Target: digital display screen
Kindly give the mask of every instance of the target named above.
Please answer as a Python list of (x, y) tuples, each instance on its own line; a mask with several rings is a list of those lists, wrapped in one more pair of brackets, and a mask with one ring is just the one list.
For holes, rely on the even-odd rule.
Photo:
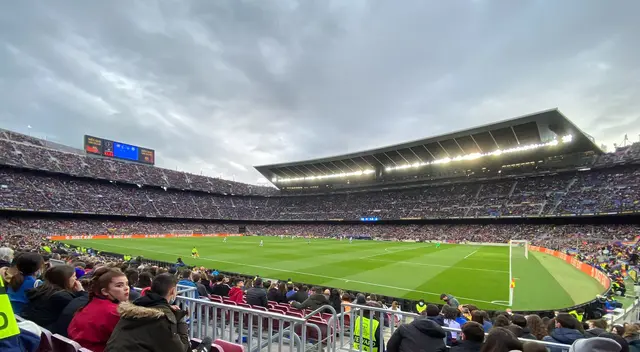
[(136, 162), (144, 164), (155, 165), (155, 150), (140, 147), (87, 135), (85, 135), (84, 144), (85, 153), (111, 158)]
[(117, 142), (114, 142), (114, 146), (113, 151), (116, 158), (124, 159), (134, 161), (138, 161), (139, 157), (138, 152), (139, 148), (134, 146)]

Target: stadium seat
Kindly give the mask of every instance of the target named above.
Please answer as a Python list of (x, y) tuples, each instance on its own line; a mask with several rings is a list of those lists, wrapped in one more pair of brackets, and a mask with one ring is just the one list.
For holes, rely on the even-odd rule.
[(54, 352), (75, 352), (79, 351), (82, 347), (76, 342), (63, 336), (54, 333), (52, 340), (53, 348)]
[(218, 339), (214, 341), (214, 344), (219, 346), (222, 348), (223, 352), (244, 352), (244, 346), (234, 343)]
[(52, 352), (53, 350), (53, 341), (52, 343), (53, 336), (50, 331), (46, 329), (41, 327), (42, 332), (41, 335), (41, 340), (37, 352)]

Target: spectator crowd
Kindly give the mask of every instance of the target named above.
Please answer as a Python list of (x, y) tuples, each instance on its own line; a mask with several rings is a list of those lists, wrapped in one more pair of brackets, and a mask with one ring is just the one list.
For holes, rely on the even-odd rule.
[(593, 169), (579, 172), (546, 173), (535, 176), (424, 186), (401, 189), (315, 195), (283, 195), (273, 188), (256, 186), (149, 166), (91, 157), (48, 147), (45, 141), (0, 129), (0, 172), (0, 208), (13, 208), (61, 212), (81, 212), (159, 217), (252, 220), (311, 220), (376, 218), (385, 219), (563, 215), (571, 214), (580, 215), (604, 213), (619, 213), (640, 211), (640, 167), (632, 163), (640, 158), (640, 143), (619, 149), (614, 153), (606, 154), (593, 163)]

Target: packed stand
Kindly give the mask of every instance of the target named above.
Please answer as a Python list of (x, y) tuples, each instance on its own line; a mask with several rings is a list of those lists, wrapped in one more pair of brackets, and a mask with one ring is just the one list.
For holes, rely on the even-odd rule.
[(384, 219), (421, 218), (524, 216), (634, 212), (640, 210), (639, 167), (632, 164), (640, 158), (640, 143), (618, 148), (616, 152), (602, 155), (590, 171), (515, 178), (506, 180), (474, 182), (396, 190), (375, 191), (325, 195), (280, 197), (274, 188), (256, 186), (149, 166), (91, 157), (47, 147), (46, 141), (4, 130), (0, 134), (0, 164), (82, 177), (84, 178), (46, 175), (36, 171), (24, 172), (5, 167), (0, 170), (0, 191), (3, 197), (0, 207), (44, 210), (49, 211), (71, 211), (150, 216), (185, 217), (216, 219), (248, 219), (300, 220), (353, 219), (374, 216)]
[(277, 193), (276, 188), (246, 184), (233, 181), (214, 178), (151, 166), (130, 163), (86, 156), (79, 153), (74, 153), (45, 147), (45, 141), (4, 130), (0, 135), (0, 164), (91, 178), (122, 182), (132, 184), (166, 187), (180, 189), (195, 190), (220, 194), (255, 195), (271, 195)]
[(522, 216), (559, 215), (570, 213), (579, 215), (640, 212), (640, 167), (628, 166), (596, 171), (512, 180), (470, 183), (396, 190), (375, 191), (320, 195), (267, 197), (253, 196), (237, 196), (168, 189), (80, 178), (60, 175), (56, 176), (35, 171), (22, 171), (11, 168), (0, 168), (0, 208), (37, 210), (42, 211), (132, 215), (155, 217), (249, 220), (308, 220), (357, 219), (376, 216), (380, 219)]

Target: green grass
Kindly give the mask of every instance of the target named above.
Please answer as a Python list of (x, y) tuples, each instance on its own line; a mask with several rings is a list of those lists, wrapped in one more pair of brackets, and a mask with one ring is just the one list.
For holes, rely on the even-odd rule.
[[(275, 237), (229, 237), (226, 244), (219, 238), (121, 239), (97, 240), (71, 240), (66, 242), (100, 250), (171, 262), (180, 256), (188, 264), (275, 279), (291, 279), (295, 281), (411, 299), (422, 299), (437, 303), (442, 292), (453, 294), (463, 303), (474, 304), (484, 309), (505, 309), (509, 298), (509, 248), (494, 246), (444, 245), (437, 249), (433, 244), (392, 242), (356, 241), (350, 245), (347, 241), (313, 239), (309, 245), (307, 240)], [(603, 290), (596, 281), (563, 261), (542, 253), (531, 253), (528, 259), (524, 258), (523, 249), (514, 249), (512, 264), (513, 274), (516, 281), (513, 310), (538, 310), (563, 308), (590, 300)], [(190, 255), (192, 246), (197, 246), (201, 257), (193, 260)], [(259, 240), (264, 240), (264, 247), (258, 247)]]

